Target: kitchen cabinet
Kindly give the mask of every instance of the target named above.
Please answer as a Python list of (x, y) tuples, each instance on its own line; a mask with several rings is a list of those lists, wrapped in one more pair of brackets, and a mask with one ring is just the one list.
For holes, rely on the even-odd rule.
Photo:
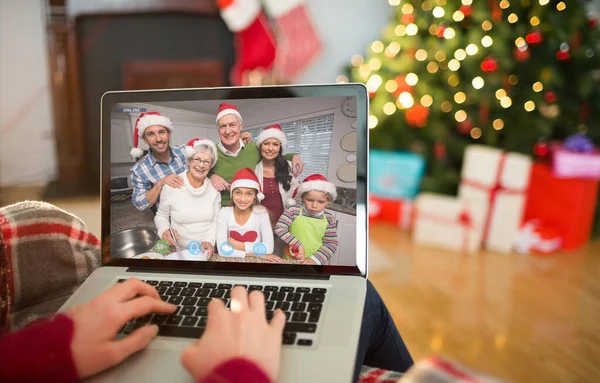
[(132, 147), (133, 139), (133, 130), (129, 116), (125, 114), (113, 114), (111, 117), (111, 163), (133, 163), (134, 161), (130, 154), (130, 151)]
[(180, 121), (173, 119), (173, 123), (175, 127), (174, 131), (171, 136), (172, 145), (176, 145), (187, 144), (191, 139), (198, 138), (206, 138), (207, 133), (208, 129), (204, 128), (192, 123)]
[(338, 249), (335, 255), (329, 265), (350, 266), (354, 266), (356, 263), (356, 216), (339, 212), (331, 212), (335, 213), (335, 217), (337, 221)]

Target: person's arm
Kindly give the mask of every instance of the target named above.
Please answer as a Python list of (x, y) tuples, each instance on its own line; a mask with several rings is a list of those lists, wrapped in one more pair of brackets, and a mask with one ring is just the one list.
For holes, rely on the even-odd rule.
[[(133, 189), (132, 201), (134, 206), (139, 210), (142, 211), (150, 207), (155, 203), (162, 188), (160, 183), (152, 187), (150, 183), (143, 180), (141, 176), (134, 170), (133, 170), (131, 174), (131, 178)], [(158, 191), (152, 192), (150, 191), (155, 189)]]
[(142, 177), (135, 171), (132, 171), (131, 178), (132, 179), (133, 193), (132, 200), (134, 205), (138, 210), (142, 211), (154, 205), (157, 201), (159, 197), (166, 180), (165, 178), (162, 179), (153, 186), (149, 181), (144, 181)]
[(204, 240), (214, 245), (216, 240), (219, 215), (221, 208), (221, 195), (217, 192), (216, 196), (214, 203), (214, 208), (215, 214), (213, 215), (213, 219), (210, 225)]
[[(260, 237), (261, 237), (261, 242), (266, 246), (266, 250), (265, 254), (272, 254), (274, 245), (273, 232), (270, 222), (270, 218), (268, 213), (266, 210), (264, 213), (256, 214), (258, 220)], [(254, 245), (259, 242), (245, 242), (245, 249), (246, 253), (254, 253), (253, 249)]]
[(292, 166), (291, 167), (293, 176), (298, 176), (303, 171), (304, 167), (304, 163), (301, 159), (297, 154), (292, 153), (290, 154), (283, 155), (283, 158), (287, 160), (292, 162)]
[(259, 383), (272, 383), (271, 379), (266, 374), (256, 363), (244, 358), (232, 358), (213, 369), (205, 378), (198, 381), (198, 383), (244, 383), (248, 382)]
[(335, 219), (332, 215), (325, 211), (325, 215), (328, 221), (328, 226), (325, 233), (323, 240), (323, 245), (309, 258), (315, 261), (319, 265), (326, 265), (333, 256), (337, 250), (338, 245), (337, 228), (337, 223)]
[(286, 319), (281, 309), (276, 309), (271, 320), (267, 322), (265, 318), (265, 298), (261, 292), (255, 291), (248, 294), (245, 287), (237, 286), (231, 290), (231, 301), (235, 303), (229, 310), (221, 300), (212, 300), (208, 305), (208, 322), (203, 336), (198, 340), (189, 344), (183, 351), (180, 359), (184, 367), (198, 383), (239, 383), (246, 382), (269, 383), (278, 381), (281, 359), (281, 342)]
[(298, 248), (301, 244), (299, 240), (295, 236), (289, 232), (290, 227), (295, 218), (300, 214), (300, 207), (293, 206), (285, 210), (279, 219), (276, 225), (274, 233), (286, 243), (294, 249)]
[(163, 233), (169, 229), (170, 223), (170, 213), (171, 209), (170, 202), (171, 202), (169, 197), (171, 196), (173, 189), (169, 187), (164, 187), (161, 193), (161, 202), (158, 207), (156, 215), (154, 219), (155, 224), (157, 229), (158, 237), (162, 238)]
[(217, 221), (216, 244), (217, 249), (221, 250), (220, 249), (222, 243), (227, 242), (228, 238), (228, 222), (227, 213), (229, 209), (223, 208), (219, 212)]
[[(223, 251), (222, 250), (221, 245), (226, 242), (228, 242), (229, 220), (229, 213), (230, 209), (222, 208), (219, 213), (217, 228), (217, 241), (216, 246), (219, 252)], [(244, 258), (245, 256), (245, 252), (241, 250), (237, 250), (232, 248), (232, 254), (228, 255), (224, 255), (220, 252), (219, 255), (224, 256), (230, 256)]]
[(0, 338), (0, 382), (43, 382), (47, 383), (58, 382), (70, 383), (80, 381), (70, 347), (74, 332), (74, 324), (71, 318), (63, 314), (59, 314), (50, 319), (39, 320), (20, 330), (4, 335)]

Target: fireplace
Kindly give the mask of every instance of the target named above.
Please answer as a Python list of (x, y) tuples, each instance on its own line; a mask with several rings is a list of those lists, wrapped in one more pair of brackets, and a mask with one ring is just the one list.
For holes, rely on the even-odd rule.
[(47, 189), (47, 196), (98, 193), (100, 176), (100, 133), (100, 100), (103, 93), (112, 90), (228, 86), (228, 73), (235, 60), (232, 35), (220, 17), (214, 0), (130, 0), (126, 2), (116, 2), (109, 0), (50, 0), (48, 10), (49, 61), (52, 78), (54, 119), (58, 160), (58, 180)]

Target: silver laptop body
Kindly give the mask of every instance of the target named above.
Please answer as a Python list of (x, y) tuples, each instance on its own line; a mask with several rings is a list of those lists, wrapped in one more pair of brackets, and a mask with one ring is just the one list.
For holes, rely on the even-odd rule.
[[(295, 338), (311, 342), (310, 346), (283, 344), (280, 382), (350, 382), (353, 375), (366, 290), (368, 222), (367, 218), (368, 120), (368, 99), (366, 88), (360, 84), (329, 84), (323, 85), (191, 89), (109, 92), (101, 100), (102, 267), (96, 270), (62, 307), (61, 311), (89, 301), (120, 280), (134, 277), (155, 283), (166, 281), (201, 284), (232, 285), (236, 284), (315, 289), (326, 289), (320, 318), (314, 333), (299, 332)], [(244, 131), (260, 130), (273, 123), (280, 123), (284, 130), (310, 133), (312, 128), (328, 132), (330, 145), (329, 169), (338, 169), (339, 179), (334, 179), (338, 190), (344, 189), (344, 194), (330, 206), (338, 218), (338, 250), (328, 266), (282, 265), (223, 262), (141, 259), (140, 254), (111, 254), (110, 241), (117, 227), (116, 206), (120, 202), (125, 210), (129, 208), (111, 190), (109, 184), (118, 169), (123, 168), (115, 143), (123, 140), (114, 136), (124, 127), (132, 137), (136, 113), (158, 109), (164, 114), (187, 116), (216, 114), (216, 107), (221, 101), (236, 104), (244, 117)], [(179, 360), (181, 350), (195, 339), (158, 335), (146, 349), (132, 356), (118, 366), (89, 379), (95, 382), (193, 382), (192, 378), (184, 369)], [(202, 121), (197, 128), (205, 130), (191, 136), (171, 136), (172, 145), (184, 143), (193, 138), (207, 136), (218, 143), (218, 133), (215, 126)], [(305, 170), (299, 177), (300, 181), (309, 175), (306, 171), (312, 160), (308, 154), (304, 160)], [(273, 110), (284, 110), (286, 114), (278, 116), (259, 112), (269, 109), (270, 104)], [(356, 176), (348, 175), (348, 164), (355, 164)], [(289, 151), (302, 153), (302, 144)], [(336, 174), (329, 170), (328, 180), (332, 182)], [(175, 130), (179, 123), (173, 118)], [(356, 137), (353, 150), (352, 136)], [(134, 165), (133, 160), (124, 167)]]

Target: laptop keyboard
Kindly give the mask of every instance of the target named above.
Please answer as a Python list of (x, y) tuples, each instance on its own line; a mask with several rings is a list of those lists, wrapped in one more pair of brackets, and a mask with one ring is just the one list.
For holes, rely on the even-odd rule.
[[(195, 282), (146, 280), (145, 282), (154, 287), (158, 292), (162, 300), (169, 302), (178, 306), (177, 310), (172, 314), (149, 314), (135, 319), (129, 322), (119, 331), (123, 334), (128, 334), (146, 324), (156, 324), (159, 328), (158, 335), (173, 337), (198, 338), (203, 334), (208, 318), (207, 306), (212, 299), (221, 299), (228, 309), (230, 305), (230, 299), (231, 289), (235, 286), (245, 286), (248, 291), (259, 290), (265, 295), (266, 317), (269, 322), (272, 318), (275, 310), (279, 308), (285, 313), (286, 321), (283, 336), (283, 345), (312, 346), (323, 307), (323, 303), (327, 292), (327, 288), (318, 288), (266, 285), (259, 284), (245, 285), (221, 283), (201, 283)], [(118, 284), (127, 280), (119, 279)]]

